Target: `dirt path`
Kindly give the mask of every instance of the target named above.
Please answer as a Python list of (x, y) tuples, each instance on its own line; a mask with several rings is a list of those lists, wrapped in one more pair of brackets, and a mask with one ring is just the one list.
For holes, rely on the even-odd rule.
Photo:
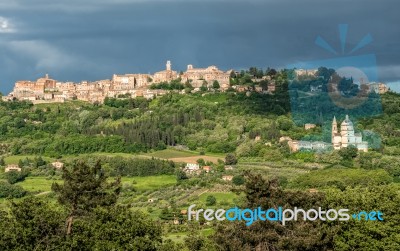
[(40, 193), (35, 195), (35, 196), (39, 196), (48, 194), (52, 191), (44, 191), (46, 192), (42, 192)]

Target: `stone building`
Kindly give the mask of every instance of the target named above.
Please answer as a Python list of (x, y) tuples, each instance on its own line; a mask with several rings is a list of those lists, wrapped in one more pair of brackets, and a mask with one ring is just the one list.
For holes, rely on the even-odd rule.
[(58, 169), (62, 169), (64, 165), (64, 163), (59, 161), (54, 161), (56, 162), (52, 162), (51, 164), (54, 168)]
[(362, 140), (362, 136), (361, 133), (355, 133), (354, 128), (353, 122), (350, 120), (348, 115), (346, 115), (345, 120), (341, 123), (340, 128), (340, 132), (338, 132), (338, 128), (336, 119), (335, 117), (333, 118), (332, 127), (332, 142), (334, 149), (340, 149), (352, 145), (354, 146), (360, 151), (368, 152), (368, 143)]
[(56, 86), (56, 81), (52, 79), (49, 78), (48, 74), (46, 74), (44, 78), (40, 78), (35, 81), (36, 82), (28, 81), (17, 81), (15, 84), (12, 94), (15, 98), (23, 100), (30, 100), (43, 99), (44, 97), (45, 92), (50, 92), (55, 90)]
[(112, 88), (115, 90), (130, 90), (132, 89), (145, 87), (149, 84), (151, 77), (151, 75), (147, 74), (130, 74), (118, 75), (114, 74), (112, 78)]
[(177, 71), (173, 71), (172, 68), (171, 61), (167, 61), (166, 66), (166, 70), (154, 73), (152, 80), (153, 83), (168, 82), (179, 78), (179, 73), (178, 75)]
[(304, 125), (305, 130), (307, 130), (312, 129), (317, 127), (315, 126), (317, 125), (308, 123)]
[(232, 181), (233, 177), (232, 175), (224, 175), (223, 177), (222, 175), (222, 180), (227, 181)]
[(187, 163), (184, 169), (185, 172), (189, 174), (198, 174), (200, 171), (200, 165), (197, 163)]
[(14, 171), (21, 172), (22, 169), (16, 164), (10, 164), (5, 167), (5, 172), (6, 172)]
[(366, 84), (367, 87), (370, 92), (374, 92), (379, 94), (383, 94), (389, 91), (389, 88), (383, 83), (377, 83), (374, 82)]
[(341, 124), (339, 133), (337, 122), (335, 116), (333, 119), (331, 132), (332, 136), (332, 143), (328, 143), (320, 141), (311, 141), (293, 140), (288, 137), (281, 137), (280, 142), (287, 141), (288, 145), (292, 152), (298, 151), (302, 149), (317, 151), (322, 150), (327, 150), (333, 147), (333, 149), (338, 150), (342, 148), (347, 147), (351, 145), (355, 146), (359, 151), (368, 152), (368, 142), (362, 140), (362, 136), (361, 133), (355, 133), (353, 124), (348, 115), (346, 115), (345, 120)]
[(187, 66), (187, 71), (185, 72), (180, 76), (183, 83), (188, 82), (190, 82), (193, 86), (194, 87), (201, 87), (205, 81), (209, 84), (207, 85), (212, 85), (214, 81), (218, 81), (220, 85), (221, 89), (226, 89), (229, 87), (230, 71), (225, 72), (220, 70), (215, 66), (210, 66), (206, 68), (194, 68), (192, 64)]
[(317, 69), (295, 69), (294, 71), (296, 75), (296, 77), (304, 76), (308, 76), (315, 77), (318, 71)]
[(296, 152), (300, 150), (320, 151), (324, 151), (329, 149), (332, 145), (332, 144), (320, 141), (313, 141), (291, 140), (287, 142), (292, 152)]

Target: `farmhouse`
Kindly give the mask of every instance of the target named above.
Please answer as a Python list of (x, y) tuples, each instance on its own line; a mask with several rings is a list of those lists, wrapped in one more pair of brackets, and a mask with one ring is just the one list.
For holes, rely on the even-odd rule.
[(221, 177), (223, 178), (222, 179), (225, 181), (232, 181), (233, 177), (232, 175), (225, 175)]
[(316, 125), (314, 124), (310, 124), (308, 123), (304, 125), (306, 131), (307, 130), (312, 129), (316, 127)]
[(232, 170), (235, 168), (231, 167), (233, 166), (227, 165), (223, 168), (226, 170)]
[(15, 164), (10, 164), (6, 166), (5, 171), (5, 172), (16, 171), (21, 172), (21, 168), (17, 165)]
[(54, 168), (59, 169), (63, 168), (64, 164), (63, 162), (57, 161), (50, 164), (54, 167)]
[(184, 171), (189, 174), (198, 173), (200, 171), (200, 167), (199, 164), (195, 163), (187, 163), (185, 168)]
[(211, 171), (213, 169), (209, 166), (203, 166), (203, 170), (207, 173)]

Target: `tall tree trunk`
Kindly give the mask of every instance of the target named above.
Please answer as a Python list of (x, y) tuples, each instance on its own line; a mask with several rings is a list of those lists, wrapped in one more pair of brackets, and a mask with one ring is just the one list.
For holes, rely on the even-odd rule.
[(66, 223), (67, 229), (67, 235), (70, 235), (72, 231), (73, 216), (71, 214), (67, 219)]

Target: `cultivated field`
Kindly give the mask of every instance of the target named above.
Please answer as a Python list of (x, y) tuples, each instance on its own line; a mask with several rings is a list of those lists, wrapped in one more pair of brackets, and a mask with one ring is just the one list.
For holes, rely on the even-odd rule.
[(159, 151), (147, 154), (143, 154), (145, 155), (158, 158), (167, 159), (176, 162), (191, 163), (195, 163), (199, 159), (204, 159), (205, 161), (209, 161), (214, 163), (218, 163), (218, 159), (223, 160), (224, 160), (224, 157), (219, 155), (213, 155), (215, 154), (209, 155), (200, 155), (197, 153), (190, 151), (181, 151), (173, 149), (167, 149)]
[(195, 162), (199, 159), (204, 159), (205, 161), (209, 161), (214, 163), (218, 163), (218, 159), (224, 160), (222, 159), (224, 158), (209, 156), (203, 155), (199, 155), (197, 156), (188, 157), (174, 158), (169, 158), (169, 160), (176, 162), (193, 163), (197, 163)]

